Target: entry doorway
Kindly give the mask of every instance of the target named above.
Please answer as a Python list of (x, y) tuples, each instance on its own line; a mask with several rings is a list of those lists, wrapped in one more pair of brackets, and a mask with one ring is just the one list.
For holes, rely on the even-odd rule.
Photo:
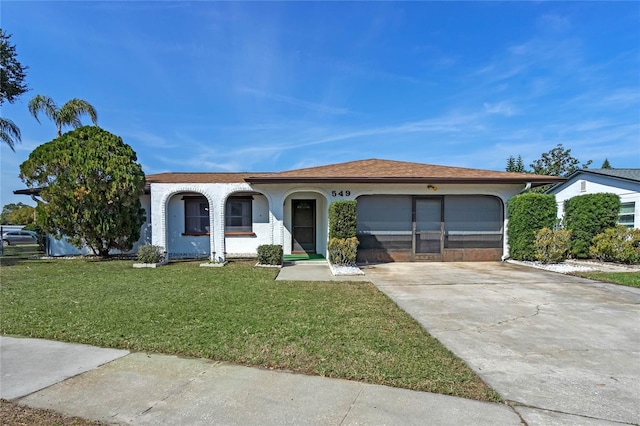
[(316, 253), (316, 200), (292, 200), (292, 226), (293, 230), (292, 253)]
[(414, 232), (414, 254), (439, 254), (442, 252), (443, 220), (443, 202), (442, 197), (434, 196), (421, 198), (415, 197), (413, 199), (414, 205), (413, 210), (414, 218), (413, 223), (415, 227)]

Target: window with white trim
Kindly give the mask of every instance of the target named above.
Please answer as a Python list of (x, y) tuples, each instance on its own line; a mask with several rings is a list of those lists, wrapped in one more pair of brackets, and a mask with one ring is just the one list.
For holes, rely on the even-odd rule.
[(184, 234), (196, 235), (209, 233), (209, 226), (210, 222), (209, 217), (209, 206), (206, 197), (192, 196), (183, 197), (185, 213), (185, 223)]
[(252, 197), (248, 196), (243, 197), (237, 196), (235, 197), (229, 197), (226, 203), (225, 216), (225, 233), (252, 233)]
[(633, 228), (635, 223), (635, 202), (629, 202), (621, 204), (620, 210), (618, 218), (618, 224), (631, 228)]

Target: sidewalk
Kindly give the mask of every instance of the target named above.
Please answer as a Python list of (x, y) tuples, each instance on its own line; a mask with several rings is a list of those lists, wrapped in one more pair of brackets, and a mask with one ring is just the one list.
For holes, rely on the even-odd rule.
[(204, 425), (217, 424), (268, 425), (273, 424), (366, 425), (389, 424), (418, 425), (430, 424), (439, 425), (520, 425), (520, 417), (508, 406), (364, 383), (253, 368), (199, 359), (187, 359), (174, 356), (137, 353), (35, 339), (5, 337), (0, 338), (0, 397), (33, 407), (50, 409), (70, 415), (112, 423), (125, 423), (139, 425)]

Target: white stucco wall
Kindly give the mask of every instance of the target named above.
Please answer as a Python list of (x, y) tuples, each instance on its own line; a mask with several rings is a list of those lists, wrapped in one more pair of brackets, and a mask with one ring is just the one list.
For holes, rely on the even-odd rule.
[(636, 183), (604, 176), (596, 176), (588, 174), (583, 174), (575, 177), (566, 183), (557, 191), (551, 191), (556, 197), (556, 201), (558, 208), (558, 218), (562, 218), (564, 214), (564, 201), (575, 196), (597, 193), (610, 193), (617, 194), (620, 198), (621, 203), (635, 202), (634, 228), (640, 228), (640, 183)]
[[(273, 244), (273, 222), (269, 207), (271, 203), (268, 195), (255, 194), (256, 190), (246, 183), (211, 183), (209, 184), (151, 184), (151, 208), (154, 219), (152, 230), (153, 244), (163, 247), (171, 256), (182, 257), (190, 254), (218, 259), (218, 258), (256, 256), (258, 244)], [(229, 196), (253, 193), (252, 214), (254, 236), (225, 236), (224, 229), (225, 202)], [(183, 195), (199, 195), (204, 196), (209, 201), (210, 224), (210, 234), (203, 236), (184, 236), (184, 203), (181, 199)]]

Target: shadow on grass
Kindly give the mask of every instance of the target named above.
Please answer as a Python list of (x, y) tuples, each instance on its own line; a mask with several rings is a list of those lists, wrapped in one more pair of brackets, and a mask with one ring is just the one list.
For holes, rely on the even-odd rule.
[(7, 266), (14, 266), (23, 262), (34, 261), (34, 259), (29, 259), (35, 256), (41, 256), (45, 254), (41, 251), (39, 251), (37, 245), (23, 245), (21, 246), (12, 246), (4, 247), (2, 254), (0, 257), (0, 266), (4, 267)]

